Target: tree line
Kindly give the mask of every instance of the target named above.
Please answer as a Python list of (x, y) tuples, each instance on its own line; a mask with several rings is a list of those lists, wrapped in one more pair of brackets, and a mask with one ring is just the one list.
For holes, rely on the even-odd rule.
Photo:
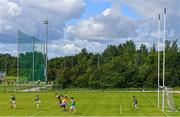
[[(105, 50), (101, 53), (94, 53), (88, 52), (85, 48), (81, 50), (81, 52), (73, 56), (58, 57), (48, 60), (48, 80), (54, 82), (54, 84), (60, 84), (64, 88), (89, 88), (89, 87), (97, 89), (102, 88), (128, 88), (135, 87), (133, 88), (152, 87), (157, 87), (158, 56), (158, 52), (155, 44), (150, 48), (143, 44), (141, 44), (140, 48), (136, 48), (136, 46), (132, 40), (118, 45), (108, 45)], [(166, 41), (165, 45), (166, 53), (166, 60), (165, 81), (165, 85), (172, 87), (180, 86), (180, 49), (177, 44), (177, 40), (172, 42)], [(16, 58), (8, 54), (0, 54), (0, 60), (1, 62), (0, 67), (0, 71), (5, 70), (7, 71), (7, 75), (12, 75), (16, 76)], [(162, 72), (163, 64), (162, 66), (163, 60), (163, 53), (164, 52), (160, 51), (160, 81), (162, 85)]]
[[(156, 45), (153, 45), (149, 50), (143, 43), (138, 50), (133, 41), (127, 41), (126, 43), (120, 44), (116, 46), (114, 45), (108, 45), (106, 49), (100, 54), (99, 53), (95, 54), (89, 52), (88, 53), (86, 49), (82, 49), (80, 53), (73, 56), (59, 57), (49, 60), (48, 68), (49, 68), (48, 74), (48, 78), (55, 81), (56, 84), (61, 84), (65, 87), (70, 88), (76, 87), (83, 88), (89, 88), (87, 87), (96, 88), (114, 88), (145, 87), (157, 87), (158, 55)], [(167, 86), (175, 87), (176, 86), (180, 86), (180, 52), (176, 41), (171, 42), (167, 40), (165, 45), (166, 51), (166, 71), (165, 69), (166, 77), (165, 82)], [(161, 70), (160, 79), (162, 85), (162, 69), (163, 65), (162, 64), (163, 52), (160, 50), (161, 62), (160, 66)]]

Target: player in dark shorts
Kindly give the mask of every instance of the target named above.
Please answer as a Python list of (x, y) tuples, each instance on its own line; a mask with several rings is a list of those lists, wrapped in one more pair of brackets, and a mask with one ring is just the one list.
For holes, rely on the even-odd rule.
[(65, 111), (66, 105), (66, 101), (65, 97), (62, 97), (62, 103), (60, 105), (63, 113)]
[(66, 95), (64, 98), (65, 98), (65, 106), (67, 109), (68, 105), (69, 99)]
[(138, 104), (137, 100), (135, 96), (132, 96), (133, 104), (133, 109), (137, 109), (137, 104)]
[(63, 95), (61, 94), (62, 95), (56, 94), (56, 98), (58, 99), (58, 105), (61, 107), (62, 111), (65, 111), (66, 104), (65, 101), (66, 101)]

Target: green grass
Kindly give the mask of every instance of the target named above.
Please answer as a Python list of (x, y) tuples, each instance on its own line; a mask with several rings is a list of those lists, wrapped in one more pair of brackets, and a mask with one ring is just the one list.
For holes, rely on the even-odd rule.
[(15, 76), (6, 76), (6, 79), (9, 80), (16, 80), (17, 77)]
[[(167, 112), (167, 105), (166, 107), (166, 111), (162, 112), (156, 105), (156, 101), (157, 95), (156, 93), (138, 92), (61, 92), (65, 95), (74, 97), (76, 101), (77, 112), (75, 113), (70, 113), (69, 111), (65, 112), (61, 112), (61, 111), (57, 104), (57, 100), (55, 97), (55, 92), (52, 93), (0, 93), (0, 116), (168, 116), (166, 115), (173, 116), (180, 116), (180, 110), (177, 112)], [(16, 94), (15, 95), (17, 99), (17, 108), (15, 109), (11, 109), (10, 106), (9, 99), (12, 94)], [(42, 102), (38, 111), (35, 109), (36, 105), (35, 103), (32, 103), (32, 100), (36, 94), (39, 94), (40, 97)], [(138, 103), (138, 109), (136, 110), (132, 110), (132, 101), (131, 96), (134, 96), (133, 95), (137, 97)], [(175, 103), (178, 109), (180, 109), (180, 94), (174, 94), (174, 97)]]

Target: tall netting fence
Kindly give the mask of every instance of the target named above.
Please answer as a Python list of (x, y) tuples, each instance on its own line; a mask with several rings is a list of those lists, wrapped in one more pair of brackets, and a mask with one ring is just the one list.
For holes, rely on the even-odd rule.
[(44, 81), (45, 79), (44, 72), (45, 74), (45, 55), (44, 42), (40, 40), (39, 40), (35, 37), (34, 36), (30, 36), (19, 31), (18, 32), (18, 61), (17, 70), (18, 68), (17, 76), (17, 80), (20, 84), (21, 82), (38, 81)]

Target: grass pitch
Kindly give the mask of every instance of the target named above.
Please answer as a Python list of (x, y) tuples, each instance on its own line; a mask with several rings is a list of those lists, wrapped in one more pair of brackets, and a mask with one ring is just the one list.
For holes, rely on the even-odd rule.
[[(57, 103), (57, 99), (55, 97), (55, 91), (54, 93), (0, 93), (0, 116), (180, 116), (180, 110), (176, 112), (167, 112), (167, 103), (165, 108), (165, 112), (162, 112), (161, 109), (156, 106), (157, 94), (158, 93), (140, 92), (59, 92), (70, 97), (74, 97), (76, 101), (76, 104), (77, 112), (62, 112)], [(17, 107), (16, 109), (12, 109), (11, 110), (9, 101), (10, 97), (13, 94), (16, 96)], [(39, 95), (42, 102), (40, 105), (39, 110), (36, 110), (36, 106), (35, 102), (32, 102), (36, 94), (38, 94)], [(136, 96), (136, 97), (138, 101), (138, 109), (133, 111), (132, 106), (132, 96)], [(180, 109), (180, 94), (176, 93), (175, 95), (174, 93), (174, 100), (177, 108)]]

